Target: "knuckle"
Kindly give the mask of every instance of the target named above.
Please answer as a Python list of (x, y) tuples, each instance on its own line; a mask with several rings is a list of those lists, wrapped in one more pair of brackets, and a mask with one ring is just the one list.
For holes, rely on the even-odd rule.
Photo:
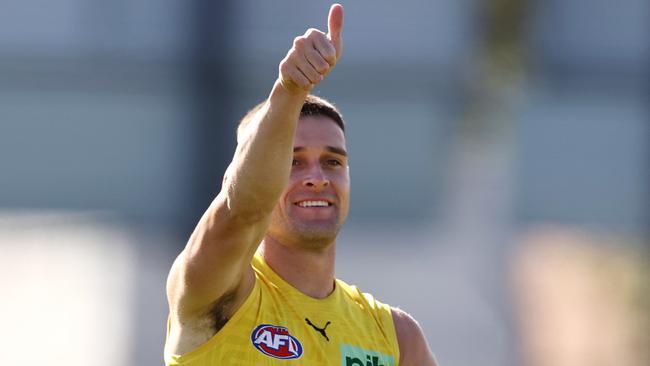
[(316, 69), (320, 74), (324, 73), (328, 70), (329, 66), (326, 62), (322, 61), (317, 64), (319, 65), (316, 65)]
[(296, 48), (303, 47), (305, 43), (305, 37), (301, 36), (297, 36), (299, 37), (294, 38), (293, 44), (295, 49)]
[(305, 36), (311, 38), (318, 37), (324, 34), (319, 30), (314, 28), (310, 28), (306, 31)]
[(293, 68), (291, 64), (288, 62), (284, 61), (280, 63), (279, 69), (281, 74), (287, 75), (291, 74)]
[(282, 73), (283, 72), (287, 70), (287, 62), (286, 58), (282, 60), (279, 65), (279, 69)]
[(310, 28), (305, 32), (305, 36), (309, 37), (313, 35), (313, 34), (318, 31), (314, 28)]
[(332, 47), (330, 48), (329, 48), (324, 52), (324, 56), (328, 62), (336, 62), (336, 50)]

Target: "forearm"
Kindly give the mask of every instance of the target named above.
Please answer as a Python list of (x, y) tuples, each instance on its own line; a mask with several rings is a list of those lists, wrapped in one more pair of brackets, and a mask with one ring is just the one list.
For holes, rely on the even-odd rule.
[(229, 209), (232, 213), (241, 216), (255, 216), (269, 214), (275, 205), (287, 183), (290, 172), (293, 153), (293, 140), (301, 109), (308, 92), (287, 91), (278, 80), (274, 85), (268, 99), (241, 133), (236, 151), (232, 162), (227, 172), (222, 189), (226, 196)]
[(170, 275), (168, 294), (173, 308), (179, 307), (181, 302), (188, 313), (201, 310), (209, 303), (240, 283), (251, 258), (267, 227), (270, 214), (287, 183), (290, 172), (295, 129), (306, 93), (289, 93), (276, 82), (265, 105), (252, 117), (245, 130), (239, 132), (237, 151), (225, 175), (221, 191), (200, 220)]

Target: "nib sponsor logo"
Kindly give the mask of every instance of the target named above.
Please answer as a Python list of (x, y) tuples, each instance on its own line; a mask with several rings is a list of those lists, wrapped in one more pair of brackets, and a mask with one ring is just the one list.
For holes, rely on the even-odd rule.
[(278, 326), (267, 324), (261, 324), (255, 328), (251, 334), (251, 341), (257, 350), (268, 356), (279, 359), (292, 359), (299, 358), (303, 352), (303, 347), (296, 337), (292, 336), (286, 327)]
[(366, 363), (363, 363), (359, 358), (353, 357), (346, 357), (346, 366), (386, 366), (384, 365), (379, 363), (379, 357), (375, 356), (366, 355)]
[(341, 366), (393, 366), (395, 365), (393, 356), (388, 355), (378, 352), (364, 349), (345, 344), (341, 346)]

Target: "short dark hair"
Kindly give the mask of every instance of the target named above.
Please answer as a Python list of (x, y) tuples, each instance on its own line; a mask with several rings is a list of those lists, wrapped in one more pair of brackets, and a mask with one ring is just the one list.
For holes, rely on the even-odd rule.
[[(345, 134), (345, 124), (341, 112), (330, 102), (323, 98), (309, 94), (306, 98), (301, 109), (300, 117), (313, 116), (323, 116), (332, 119)], [(237, 129), (237, 136), (246, 127), (253, 117), (262, 107), (266, 101), (263, 101), (255, 106), (250, 110), (247, 113), (240, 122)]]
[(325, 99), (309, 94), (304, 102), (300, 113), (300, 117), (311, 116), (323, 116), (328, 117), (334, 121), (341, 129), (345, 134), (345, 123), (339, 110), (330, 102)]

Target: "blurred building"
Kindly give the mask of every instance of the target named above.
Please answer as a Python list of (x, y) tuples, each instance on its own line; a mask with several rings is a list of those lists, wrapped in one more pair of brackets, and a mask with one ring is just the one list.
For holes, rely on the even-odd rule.
[[(522, 362), (515, 305), (509, 284), (511, 251), (521, 245), (520, 234), (537, 225), (551, 223), (614, 236), (623, 248), (642, 251), (650, 232), (650, 96), (650, 3), (644, 0), (606, 1), (405, 1), (398, 4), (365, 1), (345, 2), (344, 55), (335, 71), (314, 92), (337, 103), (347, 121), (352, 181), (352, 212), (340, 241), (338, 275), (415, 315), (442, 365), (516, 365)], [(18, 291), (6, 309), (23, 310), (22, 302), (36, 302), (34, 293), (85, 274), (92, 283), (109, 288), (105, 293), (79, 285), (55, 302), (68, 301), (95, 307), (105, 298), (119, 299), (107, 315), (114, 320), (111, 336), (128, 337), (129, 342), (111, 342), (106, 364), (161, 365), (166, 313), (164, 283), (167, 270), (196, 221), (218, 190), (224, 168), (234, 152), (236, 122), (251, 106), (265, 98), (277, 74), (277, 66), (296, 36), (313, 26), (325, 30), (328, 2), (252, 1), (129, 2), (10, 0), (0, 14), (0, 239), (7, 263), (25, 263), (25, 269), (47, 268), (28, 283), (30, 294)], [(61, 336), (74, 343), (94, 325)], [(100, 332), (86, 348), (103, 347), (105, 337)], [(119, 266), (101, 269), (102, 259), (123, 264)], [(37, 258), (35, 253), (52, 253), (50, 261)], [(20, 340), (11, 347), (29, 347)]]

